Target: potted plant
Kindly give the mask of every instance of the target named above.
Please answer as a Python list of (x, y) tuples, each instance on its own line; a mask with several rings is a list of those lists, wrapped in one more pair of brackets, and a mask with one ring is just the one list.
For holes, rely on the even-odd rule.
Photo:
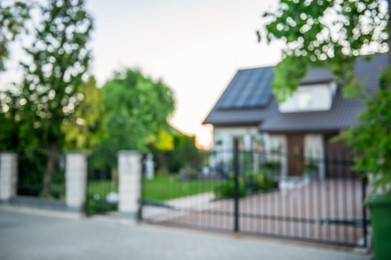
[(319, 165), (314, 161), (316, 160), (310, 159), (304, 166), (304, 176), (309, 176), (307, 177), (313, 178), (317, 176), (319, 171)]
[(391, 101), (391, 66), (381, 75), (380, 88), (376, 95), (366, 100), (367, 109), (360, 117), (361, 124), (357, 127), (350, 129), (347, 133), (346, 137), (347, 143), (351, 145), (356, 156), (355, 161), (355, 167), (359, 170), (364, 171), (369, 180), (369, 191), (365, 203), (369, 208), (371, 212), (371, 222), (373, 234), (373, 242), (375, 259), (390, 259), (391, 243), (391, 111), (390, 107)]

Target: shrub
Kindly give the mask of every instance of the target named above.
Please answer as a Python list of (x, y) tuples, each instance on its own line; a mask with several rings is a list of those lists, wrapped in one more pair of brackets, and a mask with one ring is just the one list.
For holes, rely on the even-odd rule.
[(247, 177), (245, 183), (246, 183), (246, 187), (247, 193), (252, 193), (260, 191), (262, 191), (266, 192), (272, 190), (274, 186), (274, 182), (272, 178), (269, 174), (263, 173), (259, 173), (261, 174), (253, 174)]
[[(239, 196), (241, 197), (252, 194), (258, 192), (268, 192), (272, 190), (275, 186), (273, 179), (269, 175), (265, 173), (259, 174), (253, 174), (245, 177), (241, 177), (239, 181)], [(230, 178), (228, 181), (221, 185), (216, 187), (214, 190), (215, 198), (217, 199), (230, 198), (234, 198), (234, 179)]]
[[(235, 190), (234, 179), (232, 178), (231, 177), (228, 181), (221, 185), (216, 187), (214, 190), (215, 198), (218, 199), (230, 198), (234, 198), (234, 188)], [(243, 181), (239, 181), (239, 196), (242, 197), (246, 195), (246, 190)]]

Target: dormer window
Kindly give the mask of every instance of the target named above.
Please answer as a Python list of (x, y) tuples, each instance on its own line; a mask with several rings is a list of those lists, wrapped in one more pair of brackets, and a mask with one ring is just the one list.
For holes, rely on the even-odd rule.
[(298, 90), (290, 97), (284, 102), (279, 104), (279, 111), (283, 113), (296, 112), (324, 111), (330, 110), (332, 107), (332, 103), (336, 90), (336, 82), (330, 82), (330, 83), (303, 85), (299, 86)]
[(302, 110), (306, 110), (310, 108), (311, 107), (311, 103), (312, 99), (311, 92), (308, 91), (304, 89), (300, 89), (302, 90), (298, 93), (298, 99), (297, 97), (298, 105), (298, 109)]

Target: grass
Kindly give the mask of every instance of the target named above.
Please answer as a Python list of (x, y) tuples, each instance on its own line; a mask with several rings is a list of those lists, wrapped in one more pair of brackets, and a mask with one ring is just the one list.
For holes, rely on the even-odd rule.
[[(192, 180), (184, 181), (178, 180), (178, 175), (169, 175), (167, 176), (157, 176), (152, 180), (145, 180), (143, 193), (144, 197), (144, 200), (155, 201), (162, 201), (207, 192), (212, 192), (216, 186), (220, 186), (226, 181), (204, 181)], [(118, 192), (112, 189), (112, 185), (110, 180), (90, 181), (88, 183), (88, 197), (87, 212), (90, 214), (101, 213), (118, 209), (116, 204), (110, 204), (106, 202), (106, 197), (109, 192), (113, 191)]]
[(192, 180), (184, 181), (178, 180), (178, 175), (170, 175), (166, 176), (158, 176), (151, 180), (145, 180), (144, 189), (144, 200), (157, 201), (162, 201), (182, 197), (207, 192), (212, 192), (216, 186), (219, 186), (225, 182), (223, 181), (206, 181)]
[(103, 213), (109, 211), (117, 210), (117, 203), (111, 204), (106, 202), (106, 195), (112, 191), (117, 192), (117, 189), (112, 190), (112, 184), (111, 180), (99, 180), (95, 181), (89, 180), (88, 182), (87, 201), (88, 199), (87, 208), (87, 214)]

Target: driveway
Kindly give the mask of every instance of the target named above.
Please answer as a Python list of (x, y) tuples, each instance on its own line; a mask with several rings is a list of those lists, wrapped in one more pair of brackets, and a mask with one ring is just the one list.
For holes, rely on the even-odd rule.
[(311, 259), (325, 260), (334, 259), (343, 259), (350, 260), (369, 259), (368, 256), (333, 250), (325, 248), (318, 248), (284, 242), (239, 237), (232, 235), (210, 233), (164, 227), (150, 226), (145, 224), (139, 225), (106, 218), (78, 219), (59, 213), (55, 215), (51, 213), (34, 210), (22, 210), (15, 208), (0, 206), (0, 259), (120, 259), (149, 260), (157, 259), (162, 260), (168, 259), (173, 260), (177, 259), (184, 260), (250, 259), (298, 259), (302, 260)]

